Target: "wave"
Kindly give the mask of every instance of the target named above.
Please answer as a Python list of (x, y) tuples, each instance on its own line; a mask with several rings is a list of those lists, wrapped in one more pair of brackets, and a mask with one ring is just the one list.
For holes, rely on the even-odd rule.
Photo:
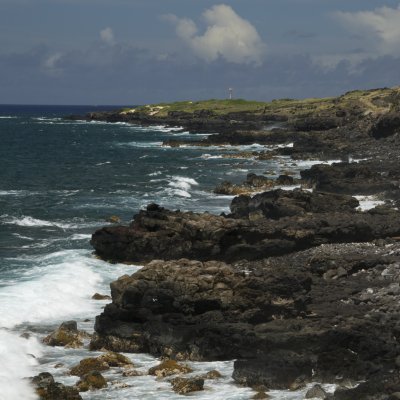
[(380, 205), (384, 205), (385, 203), (384, 201), (380, 200), (379, 200), (374, 196), (373, 195), (369, 196), (363, 196), (359, 195), (361, 196), (352, 196), (354, 197), (359, 201), (359, 205), (358, 209), (361, 211), (367, 211)]
[(16, 217), (5, 214), (0, 216), (0, 223), (7, 225), (14, 225), (24, 227), (54, 227), (65, 230), (68, 229), (73, 229), (87, 227), (94, 227), (99, 225), (99, 223), (94, 221), (90, 222), (82, 220), (75, 219), (70, 222), (50, 221), (40, 219), (29, 216), (22, 216)]
[(163, 146), (163, 142), (140, 142), (132, 141), (134, 142), (119, 143), (115, 143), (119, 146), (124, 146), (140, 148), (162, 148)]
[(32, 337), (26, 339), (20, 337), (16, 334), (0, 328), (0, 358), (4, 367), (0, 369), (0, 387), (2, 399), (14, 399), (35, 400), (38, 398), (29, 384), (26, 377), (34, 375), (34, 366), (38, 364), (36, 358), (42, 355), (42, 347), (36, 339)]
[(198, 186), (199, 184), (195, 179), (186, 177), (178, 176), (172, 176), (172, 178), (168, 184), (168, 186), (186, 191), (191, 189), (192, 186)]
[(0, 116), (0, 119), (15, 119), (19, 117), (16, 116)]

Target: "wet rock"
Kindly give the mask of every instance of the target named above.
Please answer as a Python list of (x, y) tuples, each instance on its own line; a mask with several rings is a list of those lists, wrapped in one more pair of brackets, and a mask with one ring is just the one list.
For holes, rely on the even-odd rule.
[(112, 367), (122, 367), (131, 366), (132, 362), (124, 355), (112, 352), (108, 352), (95, 358), (93, 357), (88, 358), (81, 360), (79, 364), (73, 367), (70, 371), (70, 375), (82, 376), (92, 371), (104, 371), (109, 369)]
[(327, 397), (327, 393), (319, 384), (315, 385), (310, 389), (307, 392), (305, 396), (305, 399), (310, 399), (314, 398), (321, 399), (326, 399)]
[(113, 223), (120, 223), (121, 221), (120, 217), (114, 215), (109, 217), (105, 220), (108, 222)]
[(182, 365), (178, 363), (174, 360), (165, 360), (160, 364), (156, 366), (149, 369), (148, 374), (150, 375), (154, 375), (158, 377), (164, 377), (177, 374), (184, 374), (192, 372), (191, 368), (185, 365)]
[(100, 372), (96, 371), (91, 371), (86, 374), (82, 376), (80, 380), (76, 383), (76, 386), (80, 392), (86, 392), (89, 390), (95, 390), (102, 389), (106, 387), (107, 387), (107, 383), (103, 376)]
[(111, 297), (108, 295), (104, 295), (97, 293), (95, 293), (92, 297), (93, 300), (111, 300)]
[[(369, 241), (380, 238), (400, 236), (400, 211), (385, 208), (362, 213), (352, 211), (351, 206), (357, 200), (338, 198), (338, 204), (342, 204), (343, 211), (330, 211), (301, 214), (304, 210), (286, 195), (285, 203), (292, 207), (272, 208), (273, 213), (279, 210), (285, 215), (289, 213), (296, 214), (273, 220), (257, 214), (256, 218), (242, 219), (229, 218), (207, 214), (183, 213), (178, 211), (172, 212), (153, 204), (136, 216), (130, 226), (106, 227), (95, 232), (91, 242), (99, 256), (109, 260), (135, 262), (144, 262), (160, 258), (168, 260), (183, 258), (202, 260), (225, 260), (229, 262), (242, 259), (254, 260), (284, 254), (325, 243)], [(332, 209), (336, 204), (332, 203)]]
[(205, 374), (201, 376), (201, 378), (206, 379), (217, 379), (222, 378), (222, 374), (218, 371), (216, 370), (212, 370), (210, 371), (209, 371)]
[(250, 399), (259, 400), (264, 399), (268, 399), (271, 397), (268, 394), (262, 391), (258, 392)]
[(84, 331), (78, 331), (76, 321), (68, 321), (62, 323), (56, 330), (49, 335), (43, 339), (43, 344), (44, 343), (50, 346), (64, 346), (67, 348), (78, 348), (83, 346), (83, 340), (91, 336)]
[(201, 391), (204, 390), (204, 380), (199, 378), (184, 378), (178, 377), (171, 380), (172, 387), (175, 392), (179, 394), (185, 394), (197, 391)]
[(50, 373), (42, 373), (30, 379), (39, 398), (45, 400), (83, 400), (76, 388), (63, 385), (63, 384), (56, 382), (53, 377)]
[(107, 387), (107, 383), (105, 379), (101, 374), (101, 373), (95, 370), (88, 373), (82, 376), (80, 380), (76, 383), (76, 387), (78, 388), (79, 392), (83, 392), (101, 389)]

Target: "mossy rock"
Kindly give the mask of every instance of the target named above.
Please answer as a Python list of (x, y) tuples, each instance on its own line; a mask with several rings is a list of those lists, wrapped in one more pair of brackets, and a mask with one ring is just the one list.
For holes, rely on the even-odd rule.
[(193, 371), (191, 368), (186, 365), (182, 365), (178, 363), (174, 360), (165, 360), (160, 364), (156, 366), (149, 369), (148, 374), (150, 375), (154, 375), (158, 377), (164, 377), (173, 375), (178, 374), (182, 374), (189, 373)]
[(79, 392), (85, 392), (91, 390), (96, 390), (101, 389), (107, 387), (107, 383), (105, 379), (101, 374), (100, 372), (96, 371), (92, 371), (83, 376), (80, 381), (77, 382), (76, 387), (78, 388)]
[(110, 367), (118, 367), (129, 366), (133, 365), (131, 361), (125, 356), (121, 354), (112, 352), (108, 352), (95, 358), (94, 357), (88, 358), (81, 360), (79, 364), (75, 366), (70, 370), (70, 374), (73, 375), (82, 377), (84, 375), (92, 371), (104, 371), (110, 369)]
[(172, 387), (175, 392), (179, 394), (185, 394), (197, 391), (201, 391), (204, 390), (204, 379), (198, 378), (184, 378), (178, 377), (171, 380)]
[(111, 367), (117, 367), (132, 366), (133, 364), (131, 360), (127, 357), (119, 353), (113, 352), (108, 352), (96, 358), (101, 362), (105, 362)]
[(70, 374), (76, 376), (83, 376), (92, 371), (104, 371), (109, 369), (110, 367), (106, 362), (102, 361), (97, 358), (91, 357), (92, 358), (88, 358), (81, 360), (79, 364), (75, 366), (70, 370)]
[(111, 297), (108, 295), (104, 295), (97, 293), (95, 293), (92, 297), (93, 300), (111, 300)]

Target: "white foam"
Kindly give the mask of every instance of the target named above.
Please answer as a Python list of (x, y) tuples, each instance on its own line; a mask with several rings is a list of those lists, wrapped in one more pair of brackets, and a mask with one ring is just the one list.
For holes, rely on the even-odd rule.
[(209, 154), (205, 153), (207, 154), (203, 154), (199, 157), (202, 159), (221, 159), (224, 157), (221, 155), (213, 155)]
[(194, 184), (195, 186), (199, 185), (197, 181), (191, 178), (179, 176), (173, 176), (171, 181), (168, 184), (168, 186), (186, 191), (190, 190), (190, 189)]
[(13, 116), (0, 116), (0, 119), (15, 119), (19, 117)]
[(358, 210), (363, 211), (367, 211), (380, 205), (386, 204), (384, 203), (386, 202), (377, 199), (373, 196), (352, 196), (354, 197), (358, 200), (360, 204), (358, 208)]
[(0, 216), (0, 223), (8, 225), (15, 225), (23, 227), (54, 227), (62, 229), (74, 229), (86, 226), (97, 226), (99, 223), (79, 223), (78, 221), (70, 222), (50, 221), (34, 218), (30, 216), (25, 216), (15, 217), (5, 214)]
[(34, 375), (33, 367), (37, 364), (36, 358), (40, 356), (42, 352), (41, 346), (36, 339), (32, 337), (27, 339), (22, 338), (13, 333), (0, 328), (0, 357), (2, 365), (0, 369), (0, 399), (3, 400), (36, 400), (37, 397), (33, 389), (25, 378)]
[(121, 143), (117, 143), (117, 145), (122, 146), (134, 147), (139, 148), (159, 148), (163, 147), (163, 142), (142, 142), (132, 141), (134, 142)]

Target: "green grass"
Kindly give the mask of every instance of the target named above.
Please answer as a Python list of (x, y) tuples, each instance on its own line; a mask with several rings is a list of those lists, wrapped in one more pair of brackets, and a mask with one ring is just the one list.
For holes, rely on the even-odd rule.
[[(290, 117), (309, 115), (317, 113), (333, 112), (337, 109), (357, 106), (363, 109), (375, 108), (375, 111), (379, 111), (379, 107), (375, 107), (372, 101), (377, 98), (384, 99), (390, 99), (394, 93), (399, 93), (399, 89), (385, 89), (365, 90), (357, 90), (349, 92), (337, 98), (311, 98), (298, 100), (296, 99), (279, 99), (268, 102), (254, 101), (250, 101), (242, 99), (226, 99), (222, 100), (214, 99), (199, 101), (183, 101), (168, 103), (161, 103), (142, 106), (135, 108), (135, 112), (150, 114), (159, 117), (163, 117), (167, 116), (169, 112), (179, 112), (194, 113), (195, 111), (208, 110), (220, 115), (239, 112), (246, 112), (258, 114), (265, 113), (272, 113), (279, 115)], [(124, 109), (125, 112), (133, 109)]]

